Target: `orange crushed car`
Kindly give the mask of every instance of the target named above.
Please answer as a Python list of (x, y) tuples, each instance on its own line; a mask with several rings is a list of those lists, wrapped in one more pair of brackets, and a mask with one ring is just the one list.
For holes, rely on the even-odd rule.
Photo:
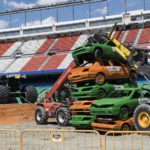
[(75, 83), (84, 81), (95, 80), (96, 84), (104, 84), (105, 80), (120, 79), (128, 79), (132, 82), (135, 82), (137, 79), (137, 74), (135, 69), (118, 62), (113, 61), (109, 60), (110, 61), (105, 60), (100, 62), (97, 61), (93, 63), (89, 63), (77, 68), (75, 68), (71, 70), (69, 75), (68, 78), (69, 81)]
[(70, 107), (71, 113), (72, 115), (76, 115), (82, 113), (82, 114), (86, 114), (89, 113), (89, 109), (93, 101), (94, 103), (94, 100), (84, 100), (82, 101), (77, 101), (72, 103), (74, 104)]
[(135, 130), (134, 127), (133, 119), (132, 117), (127, 120), (125, 121), (120, 120), (116, 121), (115, 121), (112, 123), (102, 123), (94, 122), (91, 124), (93, 129), (93, 130), (100, 131), (107, 131), (109, 130), (114, 131), (112, 130), (126, 131)]

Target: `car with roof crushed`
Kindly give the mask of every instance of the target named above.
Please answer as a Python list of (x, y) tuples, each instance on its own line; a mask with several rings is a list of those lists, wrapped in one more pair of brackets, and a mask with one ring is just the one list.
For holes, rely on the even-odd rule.
[(150, 91), (150, 89), (142, 88), (127, 88), (125, 89), (116, 91), (109, 95), (108, 97), (100, 99), (101, 100), (95, 100), (97, 101), (93, 102), (90, 108), (90, 111), (91, 115), (95, 115), (97, 116), (97, 120), (100, 121), (107, 120), (111, 121), (117, 119), (123, 120), (127, 120), (133, 113), (135, 109), (139, 104), (139, 99), (144, 98)]
[(136, 82), (137, 78), (137, 74), (135, 69), (131, 67), (127, 66), (126, 66), (123, 64), (122, 63), (110, 60), (101, 61), (97, 61), (92, 63), (85, 64), (84, 66), (75, 68), (70, 71), (68, 78), (69, 81), (73, 83), (89, 81), (90, 80), (94, 80), (96, 84), (104, 84), (106, 80), (113, 80), (124, 79), (128, 79), (132, 82)]
[(97, 99), (106, 97), (106, 96), (116, 90), (130, 87), (137, 87), (137, 84), (127, 83), (122, 82), (114, 84), (114, 82), (110, 83), (106, 82), (104, 85), (90, 84), (88, 83), (81, 86), (76, 86), (72, 87), (71, 92), (71, 96), (72, 94), (73, 99), (79, 100), (90, 99)]
[(118, 54), (118, 48), (114, 41), (110, 39), (109, 39), (108, 35), (101, 34), (99, 37), (100, 39), (104, 39), (102, 40), (96, 40), (93, 42), (89, 42), (85, 45), (77, 48), (73, 50), (72, 55), (77, 66), (81, 65), (86, 61), (90, 62), (94, 60), (107, 59), (115, 59), (121, 62), (126, 63), (126, 62), (120, 54)]

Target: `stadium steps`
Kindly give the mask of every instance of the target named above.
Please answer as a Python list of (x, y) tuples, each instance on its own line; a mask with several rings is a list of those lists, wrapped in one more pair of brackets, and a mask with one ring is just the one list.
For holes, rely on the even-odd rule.
[[(67, 55), (58, 67), (58, 69), (64, 69), (68, 67), (69, 65), (73, 60), (71, 53), (68, 53)], [(75, 49), (75, 48), (80, 46), (84, 44), (86, 41), (88, 37), (87, 35), (82, 35), (78, 37), (78, 38), (72, 47), (71, 50)]]
[(54, 41), (54, 38), (47, 38), (45, 42), (43, 44), (38, 50), (36, 53), (37, 54), (41, 54), (45, 53)]
[(22, 42), (18, 41), (14, 43), (2, 56), (7, 57), (12, 57), (14, 52), (18, 49), (19, 46), (20, 48), (21, 43)]
[(139, 44), (149, 43), (150, 39), (150, 35), (149, 37), (150, 33), (150, 27), (145, 27), (142, 32), (138, 43)]
[(22, 47), (20, 48), (22, 53), (26, 55), (29, 54), (36, 54), (36, 53), (38, 50), (43, 44), (46, 40), (46, 38), (42, 39), (35, 39), (29, 40), (25, 42), (24, 43)]
[(133, 45), (137, 36), (137, 35), (139, 31), (139, 29), (132, 29), (128, 31), (128, 34), (126, 38), (125, 43), (130, 44), (131, 43)]
[(48, 56), (46, 60), (45, 58), (45, 61), (39, 66), (38, 71), (42, 70), (42, 68), (48, 63), (46, 62), (50, 62), (49, 61), (51, 57), (52, 56)]
[(113, 38), (117, 39), (116, 38), (118, 37), (117, 41), (118, 40), (120, 42), (121, 42), (125, 32), (123, 30), (120, 34), (118, 38), (119, 31), (116, 31), (114, 34)]
[(70, 49), (72, 50), (83, 45), (85, 45), (88, 38), (88, 35), (86, 34), (82, 34), (84, 35), (80, 35), (76, 42), (74, 44), (72, 48)]
[(29, 62), (32, 57), (20, 57), (22, 58), (13, 59), (15, 60), (11, 63), (13, 64), (9, 64), (11, 65), (7, 67), (5, 71), (5, 73), (9, 73), (20, 72), (23, 67)]
[(51, 57), (43, 67), (41, 70), (56, 70), (59, 66), (66, 56), (66, 54), (58, 54), (56, 55), (52, 55)]
[[(67, 55), (58, 67), (58, 69), (64, 69), (68, 67), (69, 65), (73, 60), (71, 53), (67, 54)], [(80, 46), (85, 43), (88, 37), (87, 35), (83, 35), (79, 36), (79, 37), (74, 44), (71, 49), (72, 50), (79, 46)]]
[(62, 62), (61, 62), (57, 69), (66, 69), (73, 60), (71, 53), (69, 53), (69, 55), (68, 53)]
[(79, 36), (67, 36), (65, 37), (60, 37), (57, 42), (56, 42), (52, 48), (53, 49), (55, 49), (61, 51), (70, 51), (75, 42), (77, 41), (78, 37)]
[(5, 52), (14, 44), (14, 42), (10, 42), (8, 43), (0, 43), (0, 56), (4, 56), (2, 55), (6, 53)]
[(44, 54), (47, 55), (51, 52), (53, 51), (52, 48), (56, 43), (58, 40), (58, 38), (54, 39), (54, 40), (52, 44), (51, 44), (47, 50), (47, 52), (46, 50)]
[(139, 29), (139, 30), (136, 37), (134, 42), (133, 47), (136, 47), (137, 46), (142, 33), (143, 29)]
[(0, 59), (0, 71), (1, 73), (5, 72), (5, 71), (14, 61), (14, 59)]
[[(20, 42), (20, 45), (16, 43), (18, 47), (16, 47), (16, 50), (14, 46), (14, 50), (12, 54), (11, 55), (12, 58), (17, 57), (15, 56), (19, 53), (21, 53), (21, 47), (24, 45), (25, 41), (21, 41), (23, 42)], [(18, 41), (18, 43), (19, 43), (19, 42)]]
[(45, 60), (45, 58), (46, 60), (48, 56), (33, 56), (35, 57), (31, 57), (33, 58), (23, 67), (21, 71), (23, 72), (32, 71), (37, 71), (38, 69)]
[(121, 43), (124, 43), (125, 41), (129, 31), (125, 31), (125, 32), (122, 38)]

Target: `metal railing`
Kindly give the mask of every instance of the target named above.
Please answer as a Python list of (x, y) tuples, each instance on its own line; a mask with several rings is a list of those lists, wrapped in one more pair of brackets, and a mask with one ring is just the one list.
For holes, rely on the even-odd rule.
[(0, 129), (0, 150), (149, 150), (150, 148), (150, 131), (109, 131), (103, 135), (100, 135), (100, 133), (96, 131), (92, 130), (67, 130), (39, 129), (27, 129), (20, 132), (18, 130), (4, 129)]
[(101, 140), (100, 135), (97, 131), (91, 130), (59, 130), (41, 129), (31, 129), (27, 130), (24, 130), (21, 134), (21, 150), (89, 150), (101, 150)]
[(19, 131), (15, 130), (7, 129), (0, 129), (0, 150), (19, 150), (21, 149), (20, 145), (21, 147), (20, 143), (21, 139), (20, 141), (20, 135)]
[(104, 150), (149, 150), (150, 148), (150, 131), (110, 131), (106, 133), (104, 137)]

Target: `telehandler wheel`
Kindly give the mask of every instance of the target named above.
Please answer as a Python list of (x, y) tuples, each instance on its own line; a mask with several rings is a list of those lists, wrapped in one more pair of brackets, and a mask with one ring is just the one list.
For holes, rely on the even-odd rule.
[(35, 114), (35, 119), (36, 123), (42, 125), (42, 124), (46, 124), (48, 119), (48, 115), (46, 113), (44, 109), (44, 107), (40, 106), (36, 109)]
[(104, 84), (105, 80), (105, 78), (104, 74), (100, 73), (99, 72), (96, 76), (95, 81), (96, 84), (100, 85)]
[(10, 91), (9, 87), (8, 87), (1, 85), (0, 86), (0, 104), (5, 104), (9, 102), (9, 99)]
[(135, 109), (133, 117), (134, 119), (134, 123), (136, 130), (145, 131), (150, 131), (150, 106), (146, 104), (142, 104), (140, 105)]
[(71, 120), (71, 115), (69, 110), (67, 110), (69, 109), (65, 107), (61, 107), (57, 109), (59, 110), (56, 111), (56, 118), (58, 125), (63, 126), (67, 126), (69, 123), (70, 118)]
[[(23, 91), (25, 94), (22, 96), (29, 101), (29, 102), (34, 103), (37, 101), (38, 95), (37, 89), (33, 86), (28, 86), (24, 88)], [(22, 101), (25, 102), (25, 100)]]

